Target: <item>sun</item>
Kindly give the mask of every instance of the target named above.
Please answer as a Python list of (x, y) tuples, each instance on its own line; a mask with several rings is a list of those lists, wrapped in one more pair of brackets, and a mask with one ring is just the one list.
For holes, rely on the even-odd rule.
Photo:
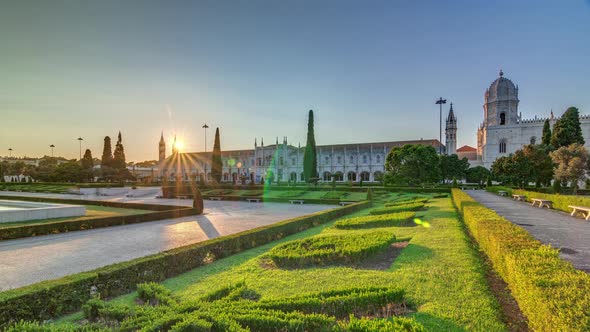
[(174, 144), (174, 148), (178, 151), (180, 152), (183, 151), (184, 146), (184, 142), (180, 140), (177, 140)]

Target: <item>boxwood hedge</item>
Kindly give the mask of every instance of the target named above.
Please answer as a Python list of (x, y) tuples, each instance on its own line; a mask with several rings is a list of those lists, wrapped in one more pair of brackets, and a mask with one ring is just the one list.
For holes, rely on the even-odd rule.
[(424, 207), (424, 203), (411, 203), (407, 204), (393, 206), (373, 209), (370, 212), (371, 215), (377, 215), (388, 214), (405, 211), (416, 211)]
[(373, 215), (349, 218), (337, 221), (334, 225), (335, 228), (340, 229), (359, 229), (366, 228), (389, 227), (404, 225), (412, 221), (415, 216), (415, 212), (407, 211), (403, 212), (399, 212), (381, 215)]
[(492, 263), (493, 267), (507, 284), (524, 315), (527, 317), (530, 329), (537, 331), (590, 331), (590, 276), (586, 273), (575, 269), (572, 264), (561, 259), (557, 250), (543, 244), (534, 238), (525, 230), (478, 203), (468, 195), (459, 189), (453, 189), (452, 194), (453, 201), (460, 212), (469, 231)]

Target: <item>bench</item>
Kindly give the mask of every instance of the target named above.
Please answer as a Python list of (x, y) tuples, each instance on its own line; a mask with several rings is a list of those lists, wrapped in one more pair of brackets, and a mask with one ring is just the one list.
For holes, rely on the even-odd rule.
[(578, 213), (582, 214), (586, 221), (590, 219), (590, 209), (589, 207), (575, 206), (570, 206), (568, 207), (573, 209), (571, 216), (575, 216)]
[(514, 194), (513, 196), (512, 194), (513, 199), (517, 201), (521, 201), (525, 202), (526, 201), (526, 197), (523, 195), (518, 195)]
[(340, 204), (338, 205), (343, 206), (353, 204), (356, 202), (344, 201), (342, 201), (338, 203)]
[(187, 199), (188, 197), (187, 196), (179, 195), (175, 197), (177, 198), (175, 199)]
[(304, 204), (304, 200), (289, 200), (290, 204)]
[(552, 201), (544, 199), (532, 198), (531, 197), (532, 204), (531, 205), (536, 207), (537, 203), (540, 208), (546, 207), (550, 209), (552, 208)]
[(245, 200), (251, 203), (253, 202), (257, 203), (261, 202), (261, 199), (257, 198), (248, 198)]
[(505, 191), (498, 191), (498, 195), (501, 196), (507, 196), (508, 193)]
[(222, 197), (209, 197), (209, 200), (216, 201), (221, 201), (222, 199)]

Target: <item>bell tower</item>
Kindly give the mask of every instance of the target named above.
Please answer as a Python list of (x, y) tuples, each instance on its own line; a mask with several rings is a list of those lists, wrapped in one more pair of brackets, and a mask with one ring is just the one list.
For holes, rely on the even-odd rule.
[(457, 144), (457, 119), (454, 114), (453, 105), (451, 102), (449, 113), (446, 122), (445, 134), (446, 138), (446, 154), (449, 155), (456, 154)]
[(163, 131), (159, 142), (159, 162), (162, 162), (166, 157), (166, 147), (163, 135)]

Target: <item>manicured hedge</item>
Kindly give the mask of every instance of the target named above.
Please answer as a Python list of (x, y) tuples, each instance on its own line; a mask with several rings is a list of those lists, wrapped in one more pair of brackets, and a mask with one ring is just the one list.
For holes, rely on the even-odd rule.
[(399, 205), (387, 207), (372, 209), (370, 212), (371, 215), (378, 215), (387, 214), (405, 211), (416, 211), (424, 207), (424, 203), (408, 203), (410, 204)]
[(362, 202), (283, 221), (278, 223), (231, 235), (221, 237), (121, 263), (115, 264), (87, 272), (77, 274), (54, 280), (42, 282), (21, 288), (0, 293), (0, 328), (11, 322), (22, 320), (44, 320), (79, 310), (83, 304), (95, 294), (99, 294), (102, 299), (128, 293), (134, 290), (139, 283), (164, 280), (221, 258), (273, 241), (370, 206), (370, 202)]
[(536, 192), (521, 190), (517, 189), (513, 189), (512, 192), (514, 194), (524, 195), (529, 201), (534, 198), (546, 199), (552, 201), (552, 205), (554, 209), (560, 210), (566, 212), (571, 213), (572, 209), (567, 206), (571, 206), (569, 205), (590, 207), (590, 197), (586, 196), (572, 195), (548, 194)]
[(505, 219), (477, 202), (460, 190), (454, 188), (452, 194), (454, 203), (459, 210), (468, 229), (492, 263), (494, 268), (508, 285), (520, 308), (527, 318), (531, 329), (537, 331), (588, 331), (590, 327), (590, 276), (586, 273), (575, 269), (572, 264), (559, 258), (559, 252), (533, 238), (527, 231)]
[(386, 207), (390, 207), (395, 206), (406, 205), (410, 204), (419, 203), (426, 204), (429, 200), (429, 198), (425, 198), (424, 197), (420, 198), (416, 198), (408, 199), (396, 200), (388, 202), (383, 205)]
[(317, 236), (304, 239), (287, 242), (274, 248), (269, 251), (268, 255), (278, 267), (295, 267), (320, 266), (338, 264), (347, 264), (356, 263), (372, 255), (389, 247), (390, 244), (395, 241), (395, 236), (391, 233), (378, 231), (364, 234), (361, 237), (356, 234), (331, 235), (327, 236)]
[(359, 229), (366, 228), (389, 227), (405, 225), (413, 220), (415, 216), (415, 212), (406, 211), (404, 212), (400, 212), (381, 215), (373, 215), (349, 218), (337, 221), (334, 225), (335, 228), (340, 229)]

